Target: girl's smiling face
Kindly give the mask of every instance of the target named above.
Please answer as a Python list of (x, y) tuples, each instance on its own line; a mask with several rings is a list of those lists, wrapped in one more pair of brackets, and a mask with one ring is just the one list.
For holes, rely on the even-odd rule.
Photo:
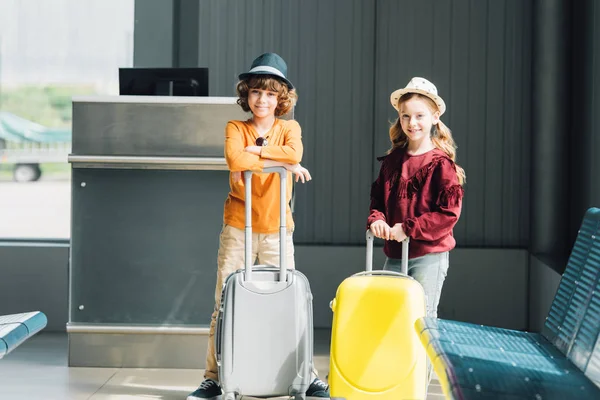
[(253, 88), (249, 89), (248, 98), (248, 105), (255, 117), (263, 118), (275, 115), (275, 110), (278, 104), (278, 93), (274, 91)]
[(432, 126), (439, 122), (439, 111), (432, 112), (427, 102), (417, 96), (411, 98), (400, 105), (399, 116), (403, 132), (407, 135), (410, 141), (417, 142), (430, 137)]

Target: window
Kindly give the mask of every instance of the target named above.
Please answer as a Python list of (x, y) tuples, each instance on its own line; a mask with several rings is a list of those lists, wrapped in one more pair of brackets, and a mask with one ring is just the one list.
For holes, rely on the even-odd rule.
[(65, 0), (57, 1), (35, 0), (1, 0), (0, 5), (0, 238), (59, 239), (70, 237), (70, 165), (66, 161), (70, 151), (72, 110), (71, 97), (75, 95), (118, 95), (118, 68), (132, 66), (133, 52), (134, 0)]

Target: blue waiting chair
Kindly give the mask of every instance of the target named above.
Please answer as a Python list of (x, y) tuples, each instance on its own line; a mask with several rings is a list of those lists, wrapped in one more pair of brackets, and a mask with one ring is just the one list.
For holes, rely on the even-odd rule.
[(44, 328), (47, 324), (47, 318), (44, 313), (37, 311), (25, 313), (0, 316), (0, 359), (8, 354), (26, 340)]
[(460, 400), (503, 399), (519, 400), (524, 399), (539, 400), (600, 399), (600, 208), (591, 208), (586, 213), (560, 284), (550, 309), (542, 332), (538, 334), (433, 318), (423, 318), (417, 321), (415, 326), (440, 381), (446, 398)]

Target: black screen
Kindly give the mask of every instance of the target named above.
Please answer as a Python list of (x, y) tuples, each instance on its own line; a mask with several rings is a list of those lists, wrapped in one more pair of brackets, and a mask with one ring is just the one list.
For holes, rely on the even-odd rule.
[(138, 95), (161, 96), (208, 96), (208, 68), (119, 68), (119, 77), (120, 95)]

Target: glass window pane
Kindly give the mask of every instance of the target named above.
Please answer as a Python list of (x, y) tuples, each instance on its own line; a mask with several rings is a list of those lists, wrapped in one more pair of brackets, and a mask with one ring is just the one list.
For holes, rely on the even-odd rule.
[(133, 54), (134, 0), (27, 0), (1, 0), (0, 5), (0, 238), (70, 238), (70, 165), (66, 162), (71, 146), (71, 132), (72, 114), (71, 97), (77, 95), (118, 95), (118, 67), (132, 67)]

